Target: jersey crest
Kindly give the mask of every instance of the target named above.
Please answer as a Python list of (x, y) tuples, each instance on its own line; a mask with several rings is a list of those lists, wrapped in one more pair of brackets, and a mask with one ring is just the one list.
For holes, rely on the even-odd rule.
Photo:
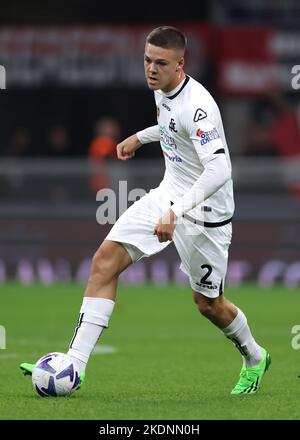
[(193, 120), (194, 122), (198, 122), (198, 121), (203, 119), (207, 117), (207, 113), (203, 110), (200, 108), (198, 108), (195, 113)]

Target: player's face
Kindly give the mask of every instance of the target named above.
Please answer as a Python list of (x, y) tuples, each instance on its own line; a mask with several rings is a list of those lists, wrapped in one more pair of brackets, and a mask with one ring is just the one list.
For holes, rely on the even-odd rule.
[(144, 64), (145, 76), (147, 81), (148, 87), (152, 90), (160, 89), (165, 92), (168, 92), (172, 90), (180, 83), (184, 76), (182, 68), (184, 64), (184, 59), (181, 51), (174, 49), (169, 49), (163, 48), (146, 43), (144, 58)]

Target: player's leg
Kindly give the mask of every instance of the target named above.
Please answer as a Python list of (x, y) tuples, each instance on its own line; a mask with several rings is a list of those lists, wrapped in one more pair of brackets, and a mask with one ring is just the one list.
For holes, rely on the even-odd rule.
[(152, 234), (157, 220), (165, 209), (164, 202), (160, 200), (158, 191), (153, 190), (131, 206), (117, 221), (96, 253), (93, 259), (92, 267), (79, 316), (79, 320), (72, 339), (68, 353), (72, 357), (78, 361), (81, 371), (84, 371), (90, 355), (104, 328), (108, 327), (109, 320), (114, 308), (118, 278), (121, 272), (132, 263), (145, 256), (149, 256), (164, 249), (170, 243), (159, 243), (158, 238)]
[[(181, 267), (184, 272), (188, 274), (193, 292), (193, 296), (200, 312), (214, 324), (221, 329), (225, 336), (233, 342), (243, 356), (243, 367), (242, 372), (244, 377), (244, 368), (252, 378), (251, 382), (245, 381), (242, 390), (239, 386), (236, 392), (255, 392), (258, 388), (262, 376), (269, 363), (269, 357), (265, 349), (259, 346), (255, 340), (248, 325), (246, 317), (241, 310), (224, 297), (223, 290), (227, 267), (228, 251), (231, 239), (231, 224), (208, 231), (195, 225), (195, 234), (192, 227), (184, 223), (176, 227), (175, 244), (181, 258), (182, 263)], [(259, 377), (256, 384), (257, 375), (252, 372), (253, 368), (259, 370)], [(252, 377), (256, 377), (254, 384)]]
[[(80, 311), (78, 323), (75, 329), (69, 348), (68, 354), (76, 363), (79, 369), (81, 382), (84, 378), (84, 372), (89, 358), (104, 328), (108, 327), (109, 321), (114, 308), (118, 278), (119, 274), (134, 261), (136, 253), (136, 258), (140, 257), (140, 252), (132, 246), (121, 245), (121, 243), (108, 240), (104, 240), (92, 259), (92, 265), (88, 281)], [(19, 366), (25, 375), (31, 375), (35, 364), (23, 363)]]
[(201, 314), (211, 321), (214, 324), (224, 333), (224, 335), (232, 341), (243, 357), (243, 365), (238, 382), (232, 391), (232, 394), (248, 394), (256, 393), (260, 385), (261, 379), (271, 363), (271, 359), (266, 350), (257, 343), (253, 336), (247, 321), (246, 317), (243, 312), (229, 301), (222, 295), (216, 298), (210, 298), (202, 294), (198, 291), (193, 291), (193, 298)]
[(202, 294), (198, 291), (193, 291), (193, 298), (201, 314), (207, 318), (223, 332), (226, 337), (233, 341), (233, 342), (244, 358), (245, 364), (247, 367), (251, 367), (261, 362), (262, 358), (262, 348), (258, 345), (253, 336), (244, 313), (227, 299), (222, 294), (216, 298), (211, 298), (206, 295), (208, 294)]
[[(161, 198), (159, 188), (151, 191), (125, 211), (112, 228), (105, 240), (93, 258), (91, 271), (88, 281), (80, 312), (78, 324), (75, 329), (68, 353), (77, 363), (81, 372), (84, 373), (86, 364), (93, 349), (104, 328), (108, 326), (109, 320), (113, 311), (119, 274), (129, 265), (143, 257), (152, 255), (164, 249), (170, 242), (160, 243), (153, 232), (158, 219), (167, 210), (169, 202)], [(21, 368), (25, 374), (31, 374), (34, 364), (21, 364)]]
[(86, 297), (99, 297), (109, 299), (113, 301), (115, 300), (116, 296), (117, 281), (120, 274), (122, 272), (133, 262), (126, 248), (122, 243), (117, 242), (105, 239), (93, 257), (91, 269), (84, 295)]
[(92, 265), (85, 293), (80, 311), (78, 323), (75, 329), (73, 337), (71, 341), (68, 353), (78, 364), (80, 371), (84, 371), (89, 358), (104, 328), (108, 327), (109, 321), (114, 308), (119, 274), (131, 264), (132, 260), (128, 252), (122, 244), (108, 240), (104, 240), (92, 259)]

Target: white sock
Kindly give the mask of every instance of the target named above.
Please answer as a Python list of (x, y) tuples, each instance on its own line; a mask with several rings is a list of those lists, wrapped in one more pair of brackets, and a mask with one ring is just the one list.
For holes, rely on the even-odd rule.
[(223, 332), (227, 338), (231, 339), (237, 348), (241, 353), (243, 357), (246, 367), (251, 367), (258, 364), (262, 359), (262, 351), (260, 346), (256, 342), (252, 335), (249, 327), (247, 321), (246, 317), (242, 311), (238, 308), (238, 314), (234, 319), (226, 328), (222, 329)]
[(80, 311), (79, 321), (70, 344), (69, 350), (67, 354), (74, 359), (78, 366), (80, 372), (85, 370), (89, 357), (93, 350), (104, 328), (108, 327), (109, 320), (114, 308), (115, 302), (109, 299), (92, 297), (84, 297)]

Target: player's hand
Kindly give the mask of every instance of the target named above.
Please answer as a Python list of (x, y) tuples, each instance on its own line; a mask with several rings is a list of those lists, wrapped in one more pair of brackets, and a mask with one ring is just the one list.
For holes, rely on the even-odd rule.
[(176, 216), (172, 209), (169, 209), (159, 220), (157, 225), (155, 226), (154, 233), (158, 238), (159, 242), (172, 241), (173, 237), (173, 235), (176, 225)]
[(134, 134), (123, 141), (117, 145), (116, 150), (117, 148), (117, 155), (118, 159), (123, 160), (127, 160), (132, 158), (135, 156), (135, 152), (141, 145), (136, 135)]

